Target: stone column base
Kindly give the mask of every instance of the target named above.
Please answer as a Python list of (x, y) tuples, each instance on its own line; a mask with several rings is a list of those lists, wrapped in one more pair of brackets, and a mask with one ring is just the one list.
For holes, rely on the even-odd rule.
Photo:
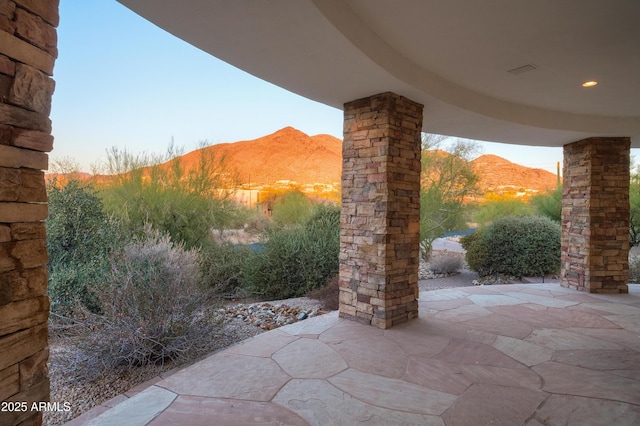
[(561, 282), (562, 286), (592, 293), (628, 293), (629, 261), (629, 226), (630, 138), (590, 138), (564, 146), (564, 174), (562, 215)]
[(418, 286), (421, 132), (423, 106), (392, 93), (384, 93), (345, 104), (343, 156), (340, 273), (340, 316), (376, 326), (384, 329), (418, 316)]

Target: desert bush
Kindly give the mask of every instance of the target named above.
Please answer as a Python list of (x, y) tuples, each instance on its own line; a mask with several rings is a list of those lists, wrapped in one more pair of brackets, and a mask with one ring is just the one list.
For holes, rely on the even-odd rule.
[(319, 205), (305, 222), (299, 225), (291, 225), (280, 228), (273, 228), (267, 231), (264, 249), (258, 253), (254, 252), (245, 264), (243, 272), (243, 282), (248, 291), (257, 295), (279, 299), (300, 296), (313, 289), (323, 286), (328, 278), (338, 273), (339, 237), (340, 208), (328, 205)]
[(442, 253), (438, 253), (431, 256), (428, 262), (428, 268), (437, 274), (444, 274), (448, 275), (456, 272), (463, 268), (464, 264), (463, 256), (461, 254), (444, 252)]
[(296, 224), (300, 224), (304, 222), (313, 214), (314, 208), (314, 203), (308, 197), (298, 190), (294, 190), (283, 194), (276, 199), (273, 205), (273, 209), (272, 218), (275, 223), (281, 226)]
[(560, 226), (548, 218), (540, 216), (507, 216), (496, 220), (476, 233), (462, 238), (461, 243), (467, 251), (466, 258), (469, 267), (483, 276), (495, 274), (504, 274), (518, 277), (529, 276), (536, 276), (557, 272), (560, 266)]
[(202, 246), (200, 251), (201, 257), (201, 261), (202, 281), (205, 286), (221, 296), (232, 295), (237, 294), (238, 290), (241, 286), (243, 269), (246, 260), (251, 254), (251, 249), (243, 245), (235, 245), (228, 242), (219, 242), (213, 240)]
[(108, 254), (122, 242), (123, 237), (117, 222), (109, 218), (103, 210), (102, 204), (92, 187), (72, 180), (61, 186), (55, 181), (48, 185), (49, 216), (46, 221), (47, 239), (47, 247), (49, 255), (49, 279), (48, 290), (51, 301), (51, 308), (54, 312), (69, 313), (70, 309), (78, 302), (93, 311), (97, 310), (96, 302), (87, 288), (87, 284), (99, 281), (108, 270)]
[(561, 223), (562, 201), (562, 197), (563, 191), (562, 186), (558, 186), (557, 188), (544, 194), (540, 194), (533, 197), (530, 202), (539, 216), (540, 215), (545, 216), (556, 222)]
[(79, 346), (99, 360), (103, 367), (109, 368), (121, 365), (142, 365), (160, 362), (170, 359), (180, 359), (199, 344), (199, 340), (206, 338), (213, 326), (207, 315), (203, 315), (203, 309), (211, 306), (208, 295), (199, 284), (199, 253), (194, 250), (187, 250), (181, 245), (172, 243), (169, 236), (147, 227), (144, 236), (113, 253), (110, 260), (110, 272), (109, 281), (93, 288), (101, 311), (99, 315), (83, 310), (85, 330), (78, 339)]

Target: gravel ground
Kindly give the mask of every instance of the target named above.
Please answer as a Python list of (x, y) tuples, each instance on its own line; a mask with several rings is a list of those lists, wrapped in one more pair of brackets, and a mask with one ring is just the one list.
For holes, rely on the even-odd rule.
[(51, 426), (63, 424), (85, 412), (144, 382), (176, 368), (187, 366), (211, 354), (272, 328), (296, 321), (298, 316), (311, 317), (322, 313), (319, 301), (306, 298), (297, 298), (280, 301), (262, 302), (250, 304), (232, 304), (218, 312), (225, 321), (221, 327), (209, 340), (206, 345), (188, 359), (181, 362), (169, 362), (162, 365), (153, 365), (142, 367), (112, 369), (106, 374), (95, 377), (88, 377), (80, 374), (74, 367), (79, 352), (63, 340), (54, 335), (50, 336), (49, 374), (51, 385), (51, 402), (70, 402), (71, 411), (49, 412), (44, 413), (44, 424)]

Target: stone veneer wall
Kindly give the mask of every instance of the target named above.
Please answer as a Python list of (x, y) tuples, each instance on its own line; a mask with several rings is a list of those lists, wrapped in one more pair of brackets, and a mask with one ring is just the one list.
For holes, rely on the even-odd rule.
[(42, 412), (30, 410), (32, 402), (49, 401), (47, 321), (49, 313), (49, 299), (47, 295), (47, 256), (44, 220), (47, 216), (46, 192), (43, 172), (48, 166), (47, 152), (52, 149), (53, 141), (49, 116), (54, 85), (51, 78), (57, 51), (58, 0), (0, 0), (0, 401), (27, 402), (27, 411), (0, 412), (0, 425), (25, 425), (42, 424)]
[(419, 207), (422, 112), (424, 106), (392, 93), (385, 93), (350, 102), (344, 105), (344, 127), (340, 245), (340, 316), (376, 326), (384, 329), (418, 316)]
[(628, 257), (629, 251), (629, 226), (630, 138), (590, 138), (564, 146), (563, 204), (562, 202), (561, 282), (562, 286), (593, 293), (626, 293), (629, 273)]

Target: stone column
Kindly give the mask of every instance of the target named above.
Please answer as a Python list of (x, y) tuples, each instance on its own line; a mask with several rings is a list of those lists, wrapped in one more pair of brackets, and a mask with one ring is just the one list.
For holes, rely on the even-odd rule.
[(424, 106), (392, 93), (384, 93), (347, 103), (344, 107), (344, 127), (340, 245), (340, 316), (385, 329), (418, 316), (419, 208), (422, 111)]
[(51, 123), (49, 117), (54, 84), (51, 78), (57, 51), (58, 0), (0, 0), (0, 401), (26, 402), (26, 411), (0, 412), (0, 425), (25, 425), (42, 424), (42, 414), (37, 410), (31, 410), (33, 402), (49, 401), (47, 321), (49, 313), (49, 299), (47, 295), (47, 257), (44, 220), (47, 215), (46, 194), (43, 170), (48, 168), (48, 157), (46, 153), (52, 149)]
[(592, 293), (628, 293), (627, 287), (629, 271), (628, 259), (629, 249), (629, 226), (630, 138), (609, 137), (605, 138), (591, 138), (565, 145), (564, 150), (564, 161), (561, 256), (561, 285), (567, 287)]

